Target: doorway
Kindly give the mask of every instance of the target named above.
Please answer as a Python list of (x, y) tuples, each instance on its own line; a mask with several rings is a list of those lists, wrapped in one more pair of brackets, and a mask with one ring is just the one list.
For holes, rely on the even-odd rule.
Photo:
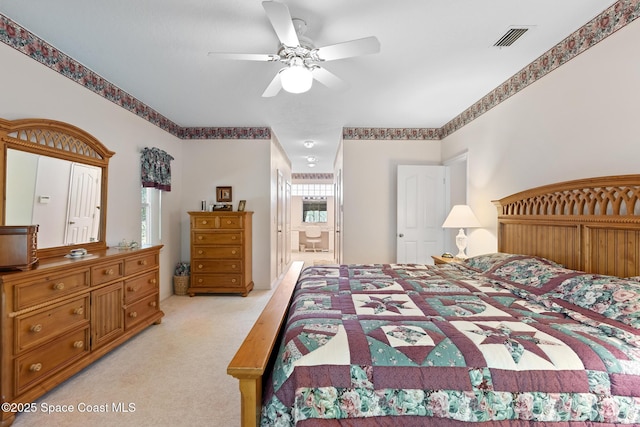
[[(333, 177), (329, 173), (327, 179), (321, 178), (308, 179), (298, 178), (293, 173), (291, 189), (290, 247), (291, 259), (304, 261), (305, 266), (323, 264), (335, 264), (335, 202)], [(309, 233), (314, 230), (319, 231), (319, 236), (313, 238)]]

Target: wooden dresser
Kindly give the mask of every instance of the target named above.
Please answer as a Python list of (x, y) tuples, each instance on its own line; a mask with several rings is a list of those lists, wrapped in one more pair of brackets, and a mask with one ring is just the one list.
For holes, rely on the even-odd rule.
[[(1, 325), (2, 339), (0, 389), (3, 403), (10, 403), (18, 410), (23, 403), (31, 402), (153, 323), (160, 323), (163, 314), (159, 306), (159, 255), (162, 245), (129, 250), (110, 249), (97, 251), (79, 259), (57, 257), (42, 259), (37, 266), (28, 271), (0, 272), (0, 283), (2, 287)], [(16, 411), (2, 411), (1, 426), (8, 426), (14, 421)]]
[(191, 231), (191, 281), (187, 292), (191, 297), (198, 293), (239, 293), (246, 297), (253, 288), (252, 271), (252, 212), (217, 211), (212, 212), (189, 212)]

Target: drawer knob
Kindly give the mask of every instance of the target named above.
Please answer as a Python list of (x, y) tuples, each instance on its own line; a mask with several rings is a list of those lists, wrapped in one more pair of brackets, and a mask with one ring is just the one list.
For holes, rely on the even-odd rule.
[(138, 288), (134, 286), (129, 286), (128, 289), (128, 291), (132, 292), (136, 292)]
[(237, 279), (236, 280), (235, 278), (231, 280), (232, 283), (236, 283)]
[(202, 249), (201, 251), (200, 249), (198, 252), (199, 255), (202, 255), (203, 253)]
[(153, 301), (149, 303), (150, 308), (151, 307), (154, 307), (155, 308), (157, 304), (155, 303), (157, 302)]
[(114, 274), (114, 270), (110, 268), (111, 269), (108, 269), (104, 271), (104, 275), (112, 275)]
[(73, 342), (73, 347), (76, 348), (83, 348), (84, 346), (84, 342), (81, 340)]
[(202, 263), (201, 265), (200, 263), (198, 266), (198, 269), (202, 269), (203, 267)]
[(30, 364), (29, 370), (32, 372), (37, 372), (41, 370), (42, 368), (42, 364), (40, 363), (35, 363), (31, 365)]
[(205, 225), (209, 222), (206, 220), (202, 220), (202, 224)]
[(237, 238), (237, 236), (232, 236), (232, 240), (236, 240)]
[(136, 318), (137, 316), (137, 312), (132, 312), (128, 315), (132, 318)]
[(149, 281), (150, 284), (156, 284), (156, 282), (157, 282), (155, 278), (151, 279)]
[(232, 250), (231, 253), (234, 255), (237, 253), (236, 250)]
[(54, 290), (63, 290), (65, 286), (63, 282), (58, 282), (60, 283), (56, 283), (53, 287)]
[(203, 283), (203, 279), (198, 279), (198, 283)]
[(227, 224), (231, 224), (232, 222), (233, 221), (229, 220), (228, 219)]
[(148, 265), (147, 264), (147, 260), (140, 260), (139, 262), (138, 260), (138, 264), (142, 266)]
[(84, 313), (84, 309), (83, 307), (79, 307), (75, 309), (74, 309), (73, 313), (77, 315), (82, 315)]
[(232, 269), (236, 269), (238, 267), (234, 264), (230, 267), (232, 267)]
[(198, 236), (198, 240), (203, 240), (203, 236)]
[(31, 326), (30, 330), (31, 332), (38, 333), (42, 331), (42, 326), (41, 324), (38, 324)]

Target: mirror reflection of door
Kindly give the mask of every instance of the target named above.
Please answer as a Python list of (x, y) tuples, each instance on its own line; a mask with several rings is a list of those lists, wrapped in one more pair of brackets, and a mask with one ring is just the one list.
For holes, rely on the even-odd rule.
[(77, 243), (90, 242), (96, 241), (99, 228), (100, 212), (100, 170), (95, 167), (74, 163), (71, 169), (69, 196), (67, 215), (65, 238), (64, 244), (68, 245)]

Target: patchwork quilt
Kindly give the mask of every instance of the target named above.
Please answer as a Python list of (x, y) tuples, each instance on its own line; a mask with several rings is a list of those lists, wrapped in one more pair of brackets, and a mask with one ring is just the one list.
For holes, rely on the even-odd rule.
[[(315, 266), (304, 270), (297, 285), (275, 363), (265, 387), (261, 426), (374, 426), (537, 425), (554, 426), (640, 424), (640, 350), (633, 338), (633, 329), (622, 322), (609, 323), (602, 317), (589, 318), (588, 311), (562, 299), (568, 281), (578, 274), (551, 263), (531, 262), (500, 257), (442, 266), (392, 264)], [(585, 292), (581, 281), (581, 296)]]

